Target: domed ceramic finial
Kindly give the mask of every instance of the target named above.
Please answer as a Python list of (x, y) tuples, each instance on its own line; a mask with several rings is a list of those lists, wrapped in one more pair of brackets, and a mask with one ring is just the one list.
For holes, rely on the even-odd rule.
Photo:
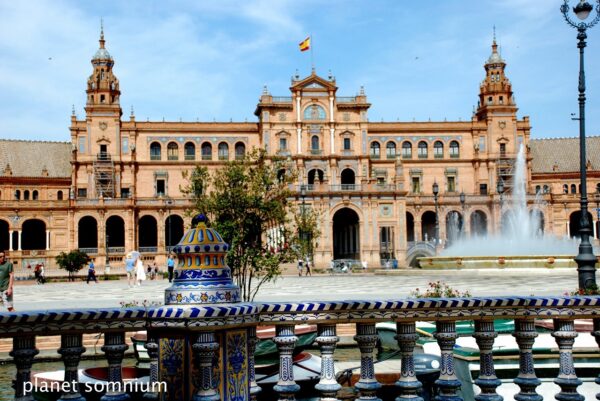
[(193, 217), (192, 222), (192, 227), (196, 227), (197, 225), (201, 223), (206, 224), (207, 222), (207, 216), (202, 213), (199, 214)]

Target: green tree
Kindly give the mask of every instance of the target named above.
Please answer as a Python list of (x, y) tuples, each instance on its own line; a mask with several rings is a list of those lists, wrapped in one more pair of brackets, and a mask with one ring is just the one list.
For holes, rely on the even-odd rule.
[(319, 229), (318, 222), (320, 218), (320, 213), (307, 205), (300, 204), (297, 210), (293, 213), (297, 236), (294, 239), (296, 243), (294, 247), (296, 250), (297, 256), (305, 260), (306, 258), (313, 259), (313, 253), (321, 233)]
[(254, 149), (241, 160), (230, 161), (224, 167), (209, 174), (205, 168), (198, 167), (190, 174), (185, 175), (188, 179), (188, 184), (182, 191), (192, 197), (195, 203), (195, 212), (206, 213), (211, 224), (230, 245), (227, 257), (227, 262), (231, 269), (236, 284), (240, 287), (242, 299), (247, 302), (253, 300), (262, 285), (279, 277), (281, 273), (281, 264), (291, 262), (298, 256), (292, 245), (298, 241), (291, 217), (294, 215), (293, 194), (289, 188), (294, 181), (294, 171), (282, 161), (269, 159), (263, 149)]
[(62, 252), (55, 258), (56, 262), (60, 268), (67, 270), (69, 274), (69, 280), (74, 282), (74, 274), (79, 271), (89, 262), (90, 258), (86, 253), (78, 250), (73, 250), (68, 253)]

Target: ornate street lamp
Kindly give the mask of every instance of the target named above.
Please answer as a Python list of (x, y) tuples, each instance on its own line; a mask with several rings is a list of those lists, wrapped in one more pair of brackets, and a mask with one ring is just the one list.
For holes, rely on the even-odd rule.
[(308, 255), (304, 255), (304, 252), (308, 252), (306, 241), (306, 237), (305, 226), (306, 222), (305, 207), (306, 189), (303, 183), (300, 187), (300, 195), (302, 200), (301, 205), (301, 215), (302, 227), (300, 232), (300, 236), (302, 245), (303, 257), (305, 257)]
[(436, 247), (439, 243), (439, 226), (438, 205), (438, 200), (439, 188), (438, 184), (434, 180), (434, 183), (432, 187), (432, 191), (434, 196), (435, 212), (435, 235)]
[(577, 37), (578, 41), (580, 67), (578, 88), (579, 94), (578, 99), (579, 103), (580, 161), (580, 224), (579, 235), (581, 238), (578, 254), (575, 259), (578, 266), (578, 280), (580, 289), (592, 288), (596, 286), (595, 268), (596, 258), (593, 253), (593, 249), (590, 241), (591, 227), (588, 215), (586, 164), (585, 119), (585, 83), (584, 60), (584, 48), (586, 47), (587, 29), (592, 27), (597, 24), (600, 19), (600, 0), (595, 1), (596, 5), (595, 9), (596, 15), (594, 19), (587, 23), (583, 22), (587, 19), (594, 8), (591, 4), (584, 0), (581, 0), (573, 9), (574, 14), (581, 22), (577, 22), (571, 19), (569, 15), (569, 0), (564, 0), (564, 4), (561, 7), (561, 11), (567, 23), (578, 31)]

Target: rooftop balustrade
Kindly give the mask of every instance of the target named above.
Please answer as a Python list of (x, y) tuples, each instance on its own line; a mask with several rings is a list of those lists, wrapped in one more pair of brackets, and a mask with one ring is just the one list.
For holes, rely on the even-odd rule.
[[(570, 296), (566, 297), (488, 297), (440, 299), (356, 300), (332, 302), (245, 303), (189, 305), (168, 305), (160, 307), (81, 310), (75, 309), (9, 313), (0, 313), (0, 337), (13, 338), (13, 349), (11, 353), (18, 370), (15, 379), (15, 399), (24, 399), (31, 395), (25, 383), (32, 381), (31, 368), (37, 354), (36, 338), (60, 334), (62, 339), (59, 351), (65, 363), (65, 381), (77, 381), (77, 368), (83, 351), (82, 338), (83, 333), (104, 333), (103, 350), (109, 363), (111, 382), (122, 382), (121, 366), (125, 349), (125, 332), (148, 330), (147, 350), (151, 360), (150, 383), (174, 379), (162, 370), (158, 349), (164, 352), (161, 341), (183, 334), (194, 339), (193, 351), (200, 362), (198, 371), (181, 369), (182, 375), (198, 375), (193, 379), (187, 376), (179, 379), (180, 384), (197, 380), (201, 393), (220, 399), (211, 361), (220, 351), (231, 353), (230, 334), (240, 335), (242, 329), (247, 341), (237, 345), (243, 351), (235, 356), (248, 355), (248, 364), (231, 358), (228, 363), (244, 370), (245, 380), (236, 400), (251, 400), (261, 391), (255, 381), (254, 358), (257, 326), (274, 325), (276, 334), (274, 340), (279, 352), (279, 382), (274, 388), (280, 399), (293, 399), (299, 387), (293, 379), (291, 359), (297, 340), (294, 326), (309, 323), (317, 325), (318, 335), (316, 342), (321, 351), (320, 381), (314, 389), (324, 399), (334, 399), (341, 385), (337, 383), (334, 361), (337, 339), (337, 324), (350, 323), (356, 326), (355, 340), (361, 353), (360, 378), (354, 387), (361, 399), (376, 399), (375, 394), (381, 386), (375, 377), (373, 351), (378, 339), (375, 324), (379, 322), (395, 322), (402, 363), (398, 363), (399, 380), (396, 384), (398, 399), (414, 399), (421, 385), (415, 373), (414, 356), (417, 335), (415, 321), (434, 322), (436, 329), (434, 336), (441, 351), (440, 377), (436, 382), (439, 400), (459, 400), (458, 391), (462, 384), (456, 376), (453, 350), (457, 337), (456, 323), (465, 320), (475, 320), (475, 339), (480, 351), (479, 368), (480, 376), (473, 381), (489, 399), (493, 399), (501, 383), (493, 368), (500, 360), (491, 351), (497, 334), (492, 323), (497, 319), (515, 319), (514, 335), (519, 347), (519, 372), (513, 379), (520, 389), (519, 399), (542, 399), (535, 393), (540, 381), (536, 378), (534, 369), (538, 361), (532, 352), (532, 346), (537, 335), (533, 324), (536, 319), (553, 319), (552, 334), (557, 344), (558, 372), (555, 381), (560, 387), (557, 399), (577, 399), (577, 389), (581, 384), (573, 368), (573, 339), (579, 334), (575, 331), (574, 319), (593, 319), (593, 331), (580, 336), (593, 336), (600, 344), (600, 298), (595, 296)], [(176, 398), (175, 393), (168, 392), (164, 400), (189, 399), (193, 397)], [(77, 388), (72, 386), (66, 398), (77, 398)], [(223, 399), (232, 400), (230, 394), (223, 394)]]

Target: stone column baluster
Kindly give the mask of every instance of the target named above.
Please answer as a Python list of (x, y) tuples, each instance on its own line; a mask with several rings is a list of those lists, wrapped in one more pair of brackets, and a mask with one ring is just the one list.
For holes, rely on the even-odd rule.
[(356, 325), (356, 334), (353, 339), (358, 343), (361, 355), (361, 364), (360, 377), (359, 381), (355, 384), (355, 388), (359, 391), (359, 397), (356, 401), (382, 401), (376, 396), (376, 392), (382, 385), (376, 380), (374, 369), (374, 360), (373, 353), (377, 343), (378, 337), (375, 324), (371, 323), (360, 323)]
[(197, 357), (200, 371), (200, 388), (197, 393), (193, 396), (192, 401), (219, 401), (221, 400), (219, 392), (215, 387), (215, 380), (213, 380), (213, 360), (216, 353), (219, 349), (219, 345), (216, 339), (214, 332), (203, 332), (198, 335), (196, 343), (192, 347)]
[(555, 339), (559, 349), (560, 358), (559, 359), (559, 372), (557, 377), (554, 381), (562, 390), (554, 397), (560, 401), (584, 401), (584, 397), (577, 392), (577, 387), (581, 385), (582, 381), (578, 379), (575, 370), (572, 352), (574, 343), (577, 336), (574, 326), (574, 320), (568, 320), (554, 319), (554, 331), (552, 335)]
[(78, 366), (81, 359), (81, 355), (86, 351), (82, 344), (82, 334), (63, 334), (61, 337), (61, 346), (58, 350), (58, 352), (61, 356), (65, 366), (64, 379), (64, 383), (68, 383), (68, 385), (58, 401), (85, 401), (85, 399), (79, 392)]
[(257, 394), (261, 392), (261, 387), (257, 385), (255, 375), (255, 356), (256, 346), (258, 342), (257, 333), (257, 327), (250, 327), (248, 331), (248, 357), (249, 359), (248, 364), (249, 374), (250, 394), (251, 400), (256, 401)]
[(543, 397), (536, 392), (536, 387), (540, 385), (541, 381), (536, 377), (532, 353), (532, 349), (535, 339), (538, 335), (535, 329), (533, 319), (516, 319), (514, 336), (519, 347), (519, 375), (513, 380), (520, 388), (520, 392), (513, 397), (518, 401), (543, 401)]
[(295, 345), (298, 339), (294, 333), (295, 325), (276, 325), (276, 335), (273, 339), (278, 348), (280, 361), (279, 374), (279, 379), (277, 383), (273, 388), (279, 395), (279, 401), (295, 400), (295, 393), (299, 391), (300, 387), (294, 380), (293, 371), (293, 360), (292, 356)]
[(496, 393), (496, 388), (502, 383), (497, 377), (495, 372), (492, 349), (493, 349), (494, 340), (498, 335), (494, 328), (494, 322), (477, 320), (475, 323), (475, 331), (473, 335), (479, 348), (480, 356), (480, 372), (478, 378), (473, 382), (481, 388), (481, 393), (474, 397), (476, 401), (502, 401), (504, 398)]
[[(595, 318), (597, 319), (593, 319), (593, 330), (592, 334), (595, 338), (598, 345), (600, 346), (600, 318)], [(599, 385), (600, 385), (600, 374), (597, 378), (596, 376), (595, 383)], [(600, 400), (600, 394), (599, 392), (596, 396), (596, 400)]]
[(159, 340), (156, 334), (148, 330), (147, 335), (147, 341), (145, 345), (150, 361), (149, 381), (150, 387), (148, 392), (143, 395), (143, 400), (159, 400), (159, 363), (159, 346), (158, 342)]
[(101, 401), (127, 401), (131, 399), (130, 395), (123, 391), (124, 389), (122, 377), (122, 359), (123, 361), (125, 351), (129, 348), (125, 343), (125, 332), (108, 332), (104, 334), (105, 339), (104, 344), (101, 349), (105, 354), (108, 362), (108, 380), (111, 386), (104, 396), (101, 397)]
[(15, 379), (13, 385), (15, 392), (15, 401), (33, 401), (34, 399), (30, 391), (26, 391), (25, 383), (31, 383), (31, 368), (34, 358), (39, 352), (35, 346), (35, 336), (29, 336), (21, 335), (18, 337), (13, 337), (13, 349), (9, 354), (14, 360), (17, 370)]
[(399, 397), (396, 398), (396, 401), (424, 401), (417, 393), (422, 387), (422, 383), (417, 379), (414, 364), (414, 349), (418, 335), (416, 332), (416, 326), (415, 322), (398, 322), (396, 326), (397, 328), (397, 334), (395, 337), (398, 343), (401, 355), (401, 374), (399, 380), (394, 384), (401, 389)]
[(335, 370), (333, 355), (339, 338), (336, 334), (336, 324), (318, 324), (318, 335), (316, 341), (320, 348), (321, 354), (321, 370), (320, 381), (315, 387), (315, 389), (321, 392), (321, 401), (336, 401), (338, 400), (336, 396), (338, 390), (341, 389), (341, 385), (336, 381)]
[(436, 332), (433, 334), (437, 341), (441, 351), (441, 363), (439, 379), (435, 382), (441, 391), (436, 398), (437, 401), (462, 401), (463, 399), (457, 395), (457, 391), (461, 388), (461, 383), (456, 376), (454, 367), (453, 350), (456, 341), (457, 335), (455, 327), (455, 322), (451, 321), (436, 321)]

